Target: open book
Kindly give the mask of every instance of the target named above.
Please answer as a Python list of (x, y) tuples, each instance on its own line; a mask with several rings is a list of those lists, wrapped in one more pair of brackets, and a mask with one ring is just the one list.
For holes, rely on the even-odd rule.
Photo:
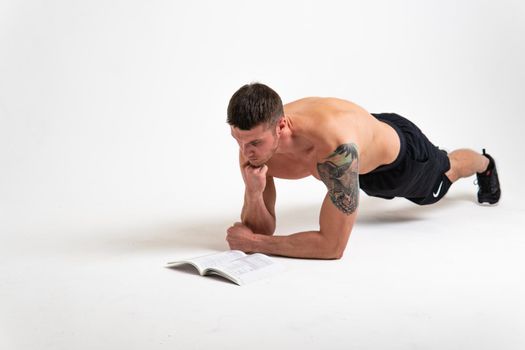
[(283, 270), (283, 266), (277, 262), (271, 259), (266, 255), (258, 253), (248, 255), (241, 251), (237, 250), (229, 250), (231, 251), (220, 252), (185, 260), (170, 262), (167, 263), (166, 267), (171, 267), (189, 264), (197, 268), (200, 275), (206, 275), (215, 274), (226, 278), (239, 285), (243, 285), (254, 281), (262, 279)]

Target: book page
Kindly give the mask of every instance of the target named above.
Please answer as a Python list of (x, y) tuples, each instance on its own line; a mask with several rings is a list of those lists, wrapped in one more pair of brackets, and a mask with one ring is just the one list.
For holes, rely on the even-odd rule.
[(201, 273), (208, 268), (217, 267), (232, 260), (237, 259), (246, 255), (244, 252), (236, 250), (227, 251), (218, 253), (214, 253), (203, 256), (198, 257), (174, 262), (169, 262), (167, 266), (173, 266), (180, 265), (185, 263), (189, 263), (195, 266), (199, 271)]
[(240, 284), (246, 284), (269, 276), (283, 270), (283, 266), (279, 263), (270, 259), (269, 257), (263, 254), (256, 253), (254, 254), (245, 256), (232, 261), (226, 262), (221, 265), (218, 270), (232, 277)]

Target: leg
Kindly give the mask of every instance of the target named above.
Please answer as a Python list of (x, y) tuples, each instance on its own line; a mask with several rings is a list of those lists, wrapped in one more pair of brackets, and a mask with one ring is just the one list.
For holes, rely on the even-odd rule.
[(456, 181), (460, 178), (468, 177), (478, 173), (484, 172), (487, 168), (489, 164), (489, 159), (481, 154), (469, 149), (459, 149), (448, 154), (450, 162), (450, 170), (446, 172), (446, 175), (452, 183)]

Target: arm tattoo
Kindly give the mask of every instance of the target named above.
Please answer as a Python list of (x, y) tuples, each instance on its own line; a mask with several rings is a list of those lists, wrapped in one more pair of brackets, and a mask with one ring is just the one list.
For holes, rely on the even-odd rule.
[(336, 150), (326, 158), (324, 162), (317, 164), (317, 169), (322, 180), (327, 187), (330, 198), (335, 206), (345, 214), (350, 215), (357, 209), (358, 203), (359, 186), (358, 175), (358, 155), (357, 146), (353, 143), (339, 145)]

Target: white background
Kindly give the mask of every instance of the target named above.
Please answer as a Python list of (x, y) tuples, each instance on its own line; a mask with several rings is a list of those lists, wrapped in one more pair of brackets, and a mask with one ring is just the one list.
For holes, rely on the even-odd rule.
[[(525, 345), (525, 308), (523, 206), (523, 134), (525, 102), (525, 6), (522, 1), (198, 1), (190, 3), (171, 1), (0, 1), (0, 347), (4, 349), (181, 349), (224, 348), (457, 349), (522, 349)], [(418, 207), (403, 199), (388, 201), (361, 196), (360, 214), (343, 259), (332, 261), (274, 258), (286, 265), (288, 271), (274, 278), (243, 287), (188, 271), (163, 269), (164, 262), (227, 249), (224, 230), (239, 217), (243, 188), (237, 165), (237, 149), (225, 122), (228, 99), (238, 87), (254, 80), (271, 85), (286, 102), (307, 96), (333, 96), (352, 100), (371, 112), (396, 112), (416, 122), (435, 144), (446, 149), (485, 147), (497, 160), (504, 193), (499, 207), (477, 207), (472, 179), (457, 182), (443, 201), (431, 207)], [(277, 180), (279, 235), (317, 228), (318, 212), (325, 187), (311, 178), (300, 181)]]

